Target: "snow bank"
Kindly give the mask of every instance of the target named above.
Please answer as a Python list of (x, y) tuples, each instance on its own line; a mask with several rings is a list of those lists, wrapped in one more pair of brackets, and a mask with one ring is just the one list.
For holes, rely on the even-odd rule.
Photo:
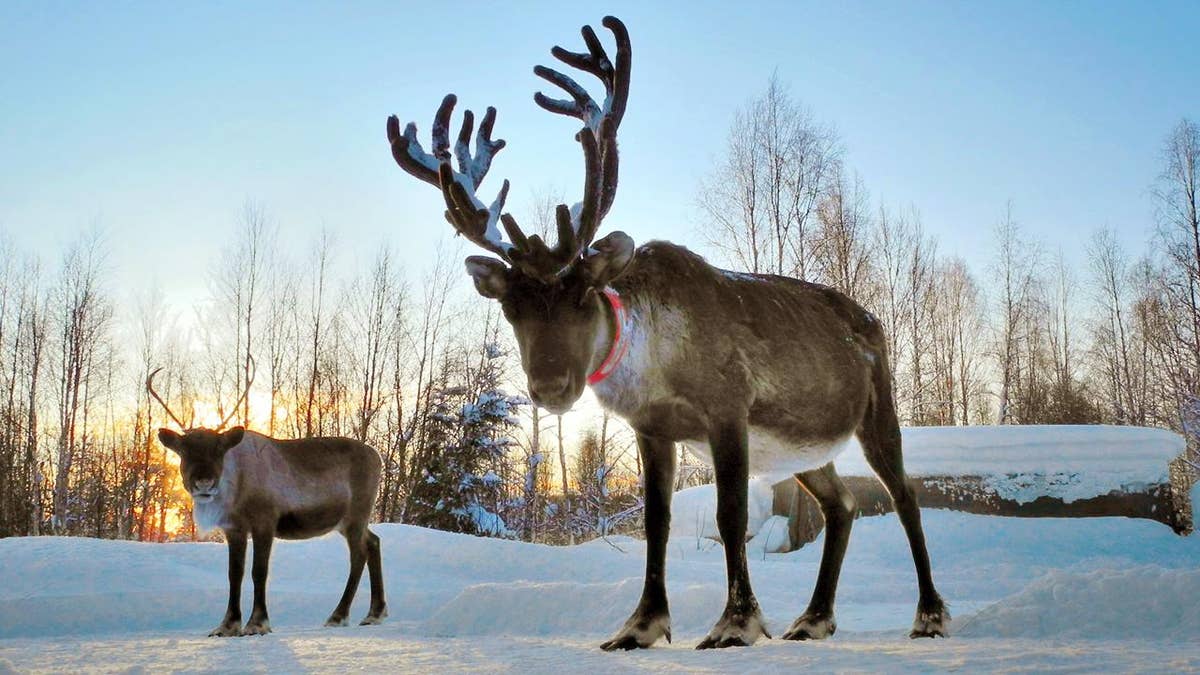
[[(908, 474), (916, 477), (983, 476), (986, 488), (1003, 498), (1026, 504), (1042, 495), (1060, 498), (1065, 502), (1105, 495), (1115, 491), (1142, 491), (1147, 487), (1168, 482), (1168, 462), (1185, 450), (1183, 437), (1167, 430), (1135, 427), (1064, 425), (1049, 426), (915, 427), (902, 429), (905, 467)], [(873, 476), (856, 439), (835, 463), (840, 474), (854, 476)]]
[[(937, 584), (958, 617), (957, 634), (979, 638), (1200, 638), (1200, 537), (1178, 538), (1156, 523), (1120, 518), (1018, 520), (927, 509), (923, 517)], [(634, 606), (642, 590), (645, 543), (625, 536), (568, 547), (551, 547), (387, 524), (372, 526), (381, 538), (391, 618), (386, 629), (404, 637), (518, 636), (559, 640), (565, 635), (597, 638), (615, 631)], [(100, 634), (176, 631), (201, 637), (221, 619), (226, 597), (226, 548), (216, 544), (154, 544), (49, 537), (0, 540), (0, 647), (14, 638), (48, 639)], [(988, 427), (905, 429), (906, 468), (916, 476), (982, 476), (996, 492), (1022, 499), (1050, 492), (1068, 500), (1165, 480), (1167, 461), (1184, 449), (1180, 437), (1159, 430), (1103, 427)], [(888, 631), (903, 635), (912, 618), (916, 596), (909, 545), (894, 514), (856, 520), (839, 588), (839, 637), (857, 631)], [(717, 540), (714, 485), (687, 489), (675, 495), (667, 577), (675, 638), (685, 643), (706, 633), (725, 603), (724, 554)], [(768, 479), (750, 484), (748, 556), (753, 580), (769, 629), (780, 633), (803, 610), (821, 559), (822, 541), (787, 554), (776, 554), (787, 542), (787, 519), (771, 515), (773, 493)], [(345, 543), (336, 535), (303, 542), (279, 542), (274, 550), (268, 599), (276, 631), (317, 631), (340, 595), (348, 566)], [(870, 473), (856, 446), (837, 463), (844, 475)], [(353, 617), (364, 614), (369, 596), (365, 574)], [(243, 585), (244, 609), (249, 611), (252, 583)]]
[[(1039, 616), (1041, 630), (1109, 634), (1116, 624), (1115, 612), (1128, 605), (1140, 622), (1149, 614), (1175, 612), (1169, 602), (1193, 600), (1200, 589), (1200, 537), (1178, 538), (1156, 523), (1123, 518), (1067, 519), (1014, 519), (930, 510), (923, 517), (938, 586), (970, 637), (1008, 636)], [(641, 592), (645, 543), (617, 536), (572, 547), (555, 547), (468, 536), (397, 525), (375, 525), (381, 540), (390, 614), (386, 627), (397, 639), (483, 635), (538, 637), (586, 636), (595, 640), (614, 631), (633, 608)], [(0, 539), (0, 652), (8, 639), (167, 631), (200, 638), (220, 620), (226, 602), (225, 546), (214, 544), (143, 544), (75, 538)], [(897, 519), (893, 514), (856, 520), (839, 588), (839, 638), (863, 631), (886, 631), (900, 639), (912, 620), (916, 591), (909, 546)], [(329, 635), (371, 635), (369, 627), (327, 631), (319, 628), (341, 594), (347, 566), (345, 543), (337, 536), (302, 542), (278, 542), (274, 550), (268, 599), (274, 629), (282, 634)], [(676, 642), (688, 645), (705, 633), (721, 611), (725, 597), (723, 549), (708, 538), (700, 545), (677, 537), (669, 544), (667, 578)], [(747, 548), (752, 578), (769, 627), (780, 632), (802, 611), (815, 579), (822, 548), (820, 541), (789, 554), (770, 554), (772, 539), (783, 530), (781, 519), (768, 522)], [(369, 594), (365, 577), (351, 619), (365, 615)], [(1066, 604), (1072, 618), (1056, 623), (1058, 609), (1048, 603)], [(243, 589), (244, 608), (248, 611), (251, 585), (248, 577)], [(1065, 600), (1044, 589), (1055, 587), (1072, 597)], [(1104, 599), (1108, 593), (1127, 593), (1111, 604)], [(1186, 625), (1200, 639), (1200, 621)], [(965, 620), (996, 602), (975, 621)]]
[(788, 525), (788, 518), (783, 516), (771, 516), (759, 527), (757, 532), (747, 544), (747, 552), (750, 556), (768, 553), (779, 553), (790, 547), (790, 539)]
[(959, 635), (1044, 638), (1118, 639), (1139, 638), (1163, 640), (1186, 640), (1200, 638), (1200, 570), (1164, 569), (1155, 565), (1129, 569), (1103, 570), (1086, 573), (1059, 571), (1049, 573), (1020, 592), (980, 611), (958, 631)]
[[(672, 499), (671, 537), (689, 538), (693, 539), (704, 538), (720, 540), (716, 519), (716, 485), (709, 484), (685, 489), (675, 493)], [(748, 498), (748, 536), (754, 536), (772, 515), (773, 499), (772, 482), (765, 478), (752, 478), (749, 483)]]

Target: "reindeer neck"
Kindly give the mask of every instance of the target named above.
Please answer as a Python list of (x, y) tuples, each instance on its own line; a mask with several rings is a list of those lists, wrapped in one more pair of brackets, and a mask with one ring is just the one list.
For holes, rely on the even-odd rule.
[[(659, 365), (670, 361), (670, 342), (655, 339), (656, 320), (677, 314), (669, 307), (657, 304), (641, 292), (621, 292), (621, 298), (624, 308), (624, 319), (621, 329), (622, 345), (618, 346), (621, 356), (605, 378), (590, 385), (602, 406), (626, 418), (642, 407), (646, 400), (658, 388), (653, 385), (660, 379)], [(593, 372), (612, 351), (616, 333), (616, 317), (612, 307), (606, 302), (606, 322), (603, 336), (598, 337)]]
[(593, 385), (605, 380), (620, 362), (628, 348), (628, 337), (626, 333), (627, 313), (623, 300), (615, 289), (609, 287), (595, 294), (594, 302), (599, 302), (604, 319), (594, 341), (592, 360), (589, 365), (588, 384)]
[[(629, 343), (624, 356), (606, 379), (591, 387), (603, 407), (629, 420), (645, 412), (649, 404), (673, 396), (667, 374), (677, 368), (704, 368), (704, 363), (687, 363), (684, 349), (694, 325), (694, 286), (702, 286), (711, 269), (699, 257), (678, 246), (665, 242), (650, 242), (639, 247), (629, 268), (613, 285), (620, 295), (626, 311), (624, 331)], [(607, 333), (600, 352), (607, 354), (612, 342), (612, 333)], [(611, 332), (612, 313), (610, 308), (607, 312)]]

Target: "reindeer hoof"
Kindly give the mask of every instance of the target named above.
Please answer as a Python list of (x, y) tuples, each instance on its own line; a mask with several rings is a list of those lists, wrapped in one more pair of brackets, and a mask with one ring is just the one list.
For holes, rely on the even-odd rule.
[(269, 624), (269, 620), (264, 620), (256, 622), (252, 621), (246, 625), (242, 633), (242, 634), (247, 636), (252, 635), (265, 635), (272, 632)]
[(920, 604), (909, 637), (914, 639), (921, 637), (947, 637), (949, 633), (950, 613), (946, 608), (944, 602), (939, 596), (934, 602)]
[(939, 637), (948, 637), (950, 617), (948, 612), (944, 609), (939, 612), (928, 613), (924, 612), (918, 612), (911, 631), (909, 637), (914, 639), (924, 637), (930, 638)]
[(373, 625), (377, 625), (381, 624), (388, 614), (385, 612), (378, 615), (374, 614), (370, 614), (363, 619), (359, 624), (360, 626)]
[(721, 618), (705, 638), (697, 645), (696, 649), (720, 648), (749, 646), (753, 644), (761, 637), (772, 638), (763, 622), (759, 608), (756, 603), (750, 610), (732, 610), (727, 607)]
[(207, 637), (237, 637), (243, 635), (241, 621), (236, 622), (226, 622), (211, 631)]
[(325, 627), (345, 627), (349, 625), (348, 618), (344, 616), (340, 617), (333, 615), (328, 618), (324, 624)]
[(610, 640), (603, 642), (600, 646), (603, 651), (630, 650), (650, 647), (662, 637), (666, 637), (667, 643), (671, 642), (670, 616), (666, 613), (651, 615), (636, 611)]
[(824, 616), (807, 612), (794, 621), (790, 628), (781, 636), (786, 640), (818, 640), (828, 638), (836, 632), (837, 626), (832, 615)]

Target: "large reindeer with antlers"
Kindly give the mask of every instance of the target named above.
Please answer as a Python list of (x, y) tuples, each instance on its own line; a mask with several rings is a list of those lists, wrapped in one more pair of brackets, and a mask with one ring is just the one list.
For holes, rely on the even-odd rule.
[[(379, 624), (387, 615), (383, 584), (380, 538), (367, 528), (374, 505), (383, 464), (376, 449), (350, 438), (275, 439), (237, 426), (221, 432), (249, 393), (251, 375), (239, 401), (215, 429), (189, 428), (173, 412), (152, 386), (160, 367), (148, 375), (146, 389), (184, 433), (159, 428), (158, 440), (179, 456), (182, 482), (194, 501), (193, 518), (200, 530), (222, 529), (227, 543), (229, 592), (227, 609), (221, 624), (208, 635), (223, 637), (271, 633), (266, 604), (266, 586), (273, 539), (308, 539), (336, 530), (344, 536), (349, 547), (350, 571), (343, 595), (324, 625), (345, 627), (365, 564), (369, 570), (371, 594), (370, 610), (360, 624)], [(252, 573), (254, 592), (252, 614), (243, 629), (240, 600), (248, 536), (254, 541)]]
[(557, 208), (557, 244), (550, 248), (538, 235), (526, 237), (504, 206), (509, 187), (507, 180), (488, 207), (474, 195), (504, 141), (491, 139), (496, 110), (488, 107), (469, 153), (474, 116), (467, 110), (453, 150), (459, 169), (452, 169), (449, 124), (456, 97), (446, 96), (433, 119), (431, 152), (422, 149), (413, 123), (401, 133), (398, 118), (390, 116), (386, 129), (395, 161), (408, 173), (441, 189), (448, 220), (458, 233), (498, 257), (469, 256), (465, 265), (480, 295), (498, 300), (515, 333), (531, 399), (555, 414), (567, 411), (589, 383), (601, 404), (626, 419), (636, 432), (643, 467), (647, 561), (642, 599), (622, 628), (601, 647), (607, 650), (646, 647), (672, 634), (664, 579), (676, 442), (684, 442), (712, 462), (716, 474), (718, 528), (725, 548), (728, 596), (723, 614), (697, 648), (748, 646), (767, 633), (749, 578), (745, 549), (748, 474), (790, 472), (820, 504), (826, 521), (824, 552), (809, 607), (782, 636), (787, 639), (823, 639), (835, 633), (834, 596), (856, 506), (830, 462), (856, 434), (868, 460), (890, 492), (913, 551), (920, 595), (911, 637), (945, 635), (950, 617), (933, 583), (917, 502), (905, 479), (884, 336), (877, 319), (848, 297), (827, 287), (784, 277), (733, 273), (717, 269), (683, 247), (655, 241), (635, 249), (631, 238), (619, 231), (592, 241), (617, 192), (617, 133), (627, 102), (632, 54), (627, 30), (619, 20), (607, 16), (602, 23), (616, 37), (616, 59), (611, 61), (591, 27), (582, 28), (587, 54), (553, 48), (554, 57), (603, 81), (607, 94), (601, 105), (567, 75), (538, 65), (535, 74), (567, 91), (571, 100), (556, 100), (537, 93), (534, 101), (546, 110), (584, 122), (576, 137), (583, 150), (585, 174), (582, 202)]

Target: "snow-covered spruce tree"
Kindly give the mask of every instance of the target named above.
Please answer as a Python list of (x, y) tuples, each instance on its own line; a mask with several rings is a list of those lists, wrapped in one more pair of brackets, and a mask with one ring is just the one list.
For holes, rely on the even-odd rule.
[(527, 399), (506, 393), (501, 387), (505, 352), (498, 346), (493, 332), (479, 351), (477, 364), (471, 364), (474, 355), (462, 354), (457, 369), (447, 363), (452, 370), (459, 370), (458, 383), (436, 390), (431, 412), (428, 460), (422, 470), (422, 478), (414, 485), (410, 523), (451, 531), (491, 536), (513, 536), (503, 517), (503, 482), (501, 468), (512, 440), (510, 436), (519, 425), (517, 412)]

